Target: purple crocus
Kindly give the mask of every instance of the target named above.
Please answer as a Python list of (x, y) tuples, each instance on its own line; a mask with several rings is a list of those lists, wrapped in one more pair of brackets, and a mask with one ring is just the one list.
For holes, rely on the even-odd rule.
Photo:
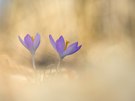
[(34, 69), (36, 69), (35, 62), (35, 56), (34, 58), (35, 54), (35, 53), (40, 44), (40, 35), (38, 34), (36, 34), (35, 38), (30, 36), (28, 33), (24, 38), (24, 39), (23, 41), (19, 35), (18, 37), (20, 41), (24, 46), (24, 47), (28, 49), (32, 55), (32, 64)]
[(22, 40), (20, 36), (18, 37), (20, 41), (24, 46), (24, 47), (28, 49), (32, 55), (34, 55), (36, 51), (39, 46), (40, 42), (40, 35), (38, 34), (36, 34), (35, 38), (30, 36), (28, 33), (24, 38), (24, 40)]
[(66, 43), (62, 35), (61, 37), (60, 35), (59, 40), (58, 38), (55, 42), (52, 36), (50, 35), (49, 34), (50, 41), (55, 50), (57, 51), (61, 59), (63, 59), (65, 56), (70, 55), (76, 52), (80, 49), (82, 45), (78, 46), (78, 42), (76, 42), (72, 44), (68, 45), (69, 43), (67, 40)]

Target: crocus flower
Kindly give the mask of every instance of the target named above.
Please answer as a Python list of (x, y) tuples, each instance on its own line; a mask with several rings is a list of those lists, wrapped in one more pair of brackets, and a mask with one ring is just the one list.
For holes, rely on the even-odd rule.
[(24, 47), (28, 49), (32, 55), (34, 55), (36, 51), (39, 46), (40, 42), (40, 35), (38, 34), (36, 34), (35, 38), (31, 37), (28, 33), (24, 38), (24, 40), (22, 40), (20, 36), (18, 37), (20, 41), (24, 46)]
[(31, 37), (28, 33), (24, 38), (24, 40), (22, 40), (20, 36), (18, 37), (20, 41), (24, 46), (24, 47), (28, 49), (32, 55), (32, 64), (34, 69), (36, 69), (35, 60), (34, 55), (35, 57), (35, 53), (40, 44), (40, 35), (38, 34), (36, 34), (35, 38)]
[(55, 42), (52, 36), (50, 35), (49, 34), (50, 42), (54, 48), (58, 53), (61, 59), (63, 59), (65, 56), (70, 55), (76, 52), (80, 49), (82, 45), (78, 46), (78, 42), (76, 42), (72, 44), (68, 45), (69, 43), (67, 40), (66, 43), (62, 35), (61, 37), (60, 35), (59, 40), (58, 38)]

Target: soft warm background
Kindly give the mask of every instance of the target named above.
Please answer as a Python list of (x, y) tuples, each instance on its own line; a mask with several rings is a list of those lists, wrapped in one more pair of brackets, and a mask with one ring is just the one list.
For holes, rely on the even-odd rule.
[[(135, 40), (135, 13), (134, 15), (135, 4), (134, 0), (0, 0), (0, 101), (135, 101), (135, 55)], [(48, 36), (49, 34), (53, 35), (56, 40), (60, 35), (62, 35), (71, 42), (79, 41), (79, 44), (83, 45), (80, 51), (73, 55), (65, 58), (61, 65), (62, 70), (60, 74), (52, 73), (48, 73), (48, 68), (55, 68), (57, 64), (58, 58), (57, 54), (49, 42)], [(36, 64), (38, 69), (36, 73), (33, 70), (31, 64), (31, 58), (30, 54), (21, 44), (18, 40), (18, 35), (24, 37), (28, 33), (34, 36), (38, 32), (41, 36), (41, 42), (40, 46), (37, 51), (36, 58)]]

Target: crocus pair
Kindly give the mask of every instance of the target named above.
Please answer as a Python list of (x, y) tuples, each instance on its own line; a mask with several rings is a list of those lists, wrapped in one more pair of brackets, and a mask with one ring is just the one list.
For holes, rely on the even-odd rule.
[[(55, 41), (54, 40), (52, 36), (50, 34), (49, 36), (50, 42), (55, 50), (57, 51), (60, 57), (60, 59), (63, 59), (65, 56), (70, 55), (76, 52), (80, 49), (82, 45), (78, 46), (78, 42), (76, 42), (72, 44), (69, 45), (69, 43), (67, 40), (66, 43), (63, 36), (58, 37), (60, 38)], [(35, 55), (35, 53), (40, 44), (40, 35), (38, 34), (36, 34), (35, 38), (30, 36), (28, 33), (24, 38), (24, 39), (23, 41), (19, 35), (19, 39), (20, 41), (24, 46), (24, 47), (28, 49), (32, 55)]]

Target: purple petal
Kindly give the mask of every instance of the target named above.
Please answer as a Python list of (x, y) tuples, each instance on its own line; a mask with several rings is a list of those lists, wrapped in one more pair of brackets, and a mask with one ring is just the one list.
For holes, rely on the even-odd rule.
[(35, 50), (39, 47), (40, 41), (40, 35), (38, 34), (36, 34), (34, 41), (34, 45), (33, 43), (34, 47), (34, 51)]
[(30, 35), (28, 34), (27, 34), (24, 39), (24, 42), (31, 53), (34, 54), (35, 52), (32, 39)]
[(49, 36), (50, 41), (52, 45), (56, 50), (56, 44), (54, 40), (50, 34)]
[(57, 51), (61, 56), (63, 54), (65, 46), (65, 42), (63, 36), (59, 36), (61, 37), (56, 41), (56, 47)]
[(26, 49), (27, 47), (27, 46), (23, 40), (22, 40), (20, 36), (18, 36), (19, 40), (24, 46)]
[(70, 55), (76, 52), (80, 49), (82, 45), (78, 46), (78, 42), (76, 42), (72, 44), (64, 51), (64, 56), (69, 55)]

